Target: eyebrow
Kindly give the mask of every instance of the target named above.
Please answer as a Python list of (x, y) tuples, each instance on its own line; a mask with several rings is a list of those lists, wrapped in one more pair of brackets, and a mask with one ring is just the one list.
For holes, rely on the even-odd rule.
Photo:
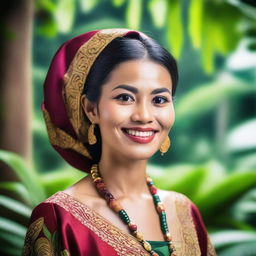
[[(118, 86), (113, 89), (112, 90), (112, 91), (119, 88), (127, 90), (135, 94), (136, 94), (140, 91), (137, 88), (130, 85), (120, 85)], [(155, 89), (150, 93), (154, 95), (155, 94), (156, 94), (160, 93), (165, 92), (169, 93), (171, 96), (171, 94), (170, 90), (164, 87), (163, 88), (159, 88)]]

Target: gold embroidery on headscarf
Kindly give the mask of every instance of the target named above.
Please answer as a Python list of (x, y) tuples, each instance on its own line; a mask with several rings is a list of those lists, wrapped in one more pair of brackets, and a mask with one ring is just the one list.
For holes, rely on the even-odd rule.
[(80, 141), (76, 140), (71, 136), (59, 128), (55, 126), (54, 125), (51, 121), (50, 116), (47, 110), (43, 108), (43, 113), (48, 133), (49, 138), (52, 145), (54, 145), (58, 146), (62, 148), (66, 148), (71, 149), (85, 156), (90, 159), (92, 159), (91, 155), (85, 147)]
[(90, 69), (97, 57), (106, 46), (115, 38), (124, 36), (129, 30), (125, 29), (106, 29), (98, 32), (88, 41), (80, 47), (76, 54), (65, 75), (63, 91), (64, 100), (66, 105), (68, 116), (78, 137), (80, 141), (84, 142), (88, 142), (87, 133), (89, 125), (84, 118), (82, 109), (80, 101), (81, 101), (81, 96), (86, 78), (90, 70)]

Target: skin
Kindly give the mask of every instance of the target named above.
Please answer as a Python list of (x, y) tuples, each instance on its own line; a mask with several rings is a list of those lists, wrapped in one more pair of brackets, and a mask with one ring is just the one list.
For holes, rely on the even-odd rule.
[[(120, 202), (134, 223), (138, 224), (138, 230), (141, 231), (145, 239), (163, 241), (163, 237), (159, 223), (159, 218), (154, 206), (152, 198), (145, 181), (146, 170), (148, 159), (154, 155), (159, 149), (161, 144), (167, 136), (174, 122), (175, 116), (171, 93), (172, 89), (172, 81), (169, 73), (166, 68), (148, 59), (127, 61), (120, 64), (112, 71), (108, 80), (103, 86), (102, 93), (98, 105), (91, 103), (84, 95), (81, 100), (84, 111), (90, 120), (99, 125), (101, 131), (102, 143), (102, 155), (99, 164), (99, 168), (107, 188)], [(105, 200), (99, 196), (94, 186), (90, 175), (89, 175), (65, 191), (96, 211), (116, 226), (128, 233), (127, 227), (122, 223), (120, 219), (108, 206)], [(142, 144), (131, 141), (123, 132), (121, 128), (136, 127), (149, 127), (158, 130), (154, 138), (150, 143)], [(167, 216), (174, 216), (175, 214), (172, 205), (170, 192), (161, 190), (157, 190), (159, 195), (166, 208)], [(120, 85), (129, 85), (137, 89), (137, 94), (122, 88), (114, 89)], [(170, 92), (163, 92), (151, 95), (152, 91), (159, 88), (165, 88)], [(168, 218), (168, 223), (175, 220)], [(175, 229), (171, 232), (175, 233)]]

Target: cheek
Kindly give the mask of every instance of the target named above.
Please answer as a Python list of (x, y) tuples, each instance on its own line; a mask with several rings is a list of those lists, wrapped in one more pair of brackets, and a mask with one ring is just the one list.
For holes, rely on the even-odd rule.
[(105, 126), (106, 124), (111, 125), (117, 125), (127, 118), (128, 112), (128, 110), (119, 106), (116, 104), (107, 103), (101, 102), (103, 103), (100, 108), (100, 122)]
[(160, 113), (157, 113), (157, 116), (159, 121), (162, 125), (164, 129), (169, 129), (173, 126), (175, 119), (175, 114), (174, 110), (173, 105), (169, 108), (163, 109), (158, 112)]

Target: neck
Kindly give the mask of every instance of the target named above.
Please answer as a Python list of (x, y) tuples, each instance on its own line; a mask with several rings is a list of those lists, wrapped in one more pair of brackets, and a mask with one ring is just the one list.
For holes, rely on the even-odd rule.
[(105, 156), (103, 154), (99, 163), (99, 171), (105, 183), (108, 190), (113, 194), (116, 199), (129, 198), (131, 199), (140, 197), (147, 196), (149, 192), (146, 182), (146, 172), (147, 160), (135, 160), (135, 161), (127, 159), (116, 159), (115, 157)]

